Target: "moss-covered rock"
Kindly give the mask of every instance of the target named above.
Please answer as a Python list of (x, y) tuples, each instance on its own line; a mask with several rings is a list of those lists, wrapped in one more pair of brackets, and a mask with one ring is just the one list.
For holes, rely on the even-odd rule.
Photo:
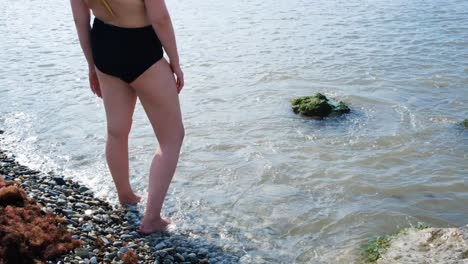
[(333, 100), (331, 100), (321, 93), (318, 93), (313, 96), (304, 96), (296, 98), (291, 100), (292, 108), (295, 113), (314, 117), (325, 117), (333, 113), (336, 114), (341, 114), (350, 112), (349, 108), (343, 101), (336, 102)]
[(396, 234), (379, 236), (374, 238), (370, 240), (365, 244), (363, 245), (363, 249), (359, 263), (364, 263), (368, 264), (371, 263), (375, 263), (386, 253), (388, 249), (392, 244), (392, 243), (396, 238), (407, 235), (409, 230), (424, 230), (432, 227), (428, 225), (420, 222), (414, 227), (406, 228), (402, 229), (398, 232)]
[(466, 119), (462, 121), (461, 124), (463, 126), (465, 127), (463, 128), (468, 128), (468, 119)]
[(431, 227), (426, 224), (418, 224), (417, 226), (403, 229), (393, 235), (380, 236), (371, 240), (364, 245), (362, 255), (359, 263), (393, 264), (394, 263), (460, 263), (468, 257), (468, 232), (467, 228), (435, 228)]
[(376, 264), (411, 263), (465, 263), (468, 250), (468, 233), (462, 228), (429, 228), (421, 230), (414, 228), (410, 228), (404, 233), (392, 239), (384, 254), (377, 260)]

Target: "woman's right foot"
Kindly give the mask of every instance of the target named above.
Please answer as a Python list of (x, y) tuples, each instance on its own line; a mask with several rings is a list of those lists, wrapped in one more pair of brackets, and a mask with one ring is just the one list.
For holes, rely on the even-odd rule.
[(165, 231), (167, 227), (170, 223), (167, 219), (161, 218), (160, 219), (152, 221), (146, 221), (144, 218), (140, 226), (140, 233), (144, 235), (148, 235), (156, 232)]

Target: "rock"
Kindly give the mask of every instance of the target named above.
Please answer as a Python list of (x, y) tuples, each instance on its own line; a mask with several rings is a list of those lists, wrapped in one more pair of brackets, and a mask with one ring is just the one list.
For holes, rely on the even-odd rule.
[(121, 236), (121, 239), (126, 240), (134, 239), (133, 238), (133, 236), (128, 234), (125, 234)]
[(84, 203), (79, 202), (74, 205), (78, 208), (87, 209), (90, 207), (89, 205)]
[(104, 230), (105, 233), (113, 233), (116, 231), (112, 228), (108, 227), (107, 226)]
[(117, 247), (121, 247), (123, 244), (123, 242), (118, 240), (114, 242), (113, 245), (113, 246)]
[(89, 250), (85, 248), (78, 248), (76, 249), (75, 250), (75, 255), (83, 259), (89, 257)]
[(465, 127), (463, 128), (468, 128), (468, 119), (466, 119), (462, 121), (461, 124), (463, 126)]
[(174, 248), (172, 247), (168, 247), (170, 248), (164, 248), (163, 251), (167, 252), (169, 254), (174, 254), (176, 252)]
[(166, 244), (163, 242), (161, 242), (159, 243), (155, 246), (156, 251), (157, 250), (158, 250), (162, 249), (166, 247)]
[(174, 262), (169, 259), (164, 259), (163, 264), (171, 264)]
[(462, 263), (468, 256), (468, 231), (458, 228), (409, 228), (403, 230), (396, 235), (385, 237), (384, 246), (380, 247), (377, 257), (373, 259), (366, 258), (368, 261), (372, 260), (379, 264), (406, 263)]
[(162, 251), (157, 251), (157, 255), (164, 258), (168, 256), (168, 253), (166, 251), (160, 250)]
[(175, 255), (175, 259), (178, 261), (183, 262), (185, 261), (185, 259), (180, 253), (176, 253)]
[(119, 250), (120, 253), (126, 253), (129, 249), (126, 247), (121, 247)]
[(198, 261), (198, 259), (195, 253), (189, 253), (186, 258), (186, 260), (192, 263), (197, 263)]
[(349, 107), (341, 101), (337, 102), (328, 98), (320, 93), (318, 93), (313, 96), (304, 96), (296, 98), (291, 101), (293, 111), (297, 114), (301, 114), (306, 116), (319, 117), (325, 117), (333, 113), (336, 114), (341, 114), (350, 112)]
[(198, 255), (204, 256), (208, 255), (209, 251), (208, 253), (208, 249), (204, 248), (200, 248), (198, 252)]
[(89, 261), (90, 264), (98, 264), (98, 263), (97, 259), (94, 255)]
[(113, 221), (120, 221), (120, 217), (115, 214), (111, 214), (110, 217)]
[(88, 216), (89, 216), (93, 214), (93, 210), (88, 209), (86, 210), (85, 210), (84, 214)]
[(241, 257), (239, 261), (240, 264), (244, 264), (251, 263), (251, 257), (249, 255), (245, 255)]
[(88, 188), (84, 186), (80, 186), (78, 189), (78, 191), (82, 193), (85, 192), (89, 191), (89, 188)]
[(61, 177), (53, 177), (53, 181), (54, 180), (56, 184), (61, 186), (62, 185), (66, 185), (66, 184), (65, 180)]
[(3, 134), (4, 132), (4, 130), (0, 130), (0, 134)]

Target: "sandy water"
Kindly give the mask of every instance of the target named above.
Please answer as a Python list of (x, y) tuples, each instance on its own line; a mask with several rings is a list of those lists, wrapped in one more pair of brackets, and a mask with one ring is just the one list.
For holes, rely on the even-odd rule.
[[(245, 251), (254, 262), (285, 263), (349, 263), (354, 259), (362, 242), (375, 235), (389, 233), (421, 221), (436, 226), (456, 226), (468, 224), (468, 146), (468, 132), (456, 124), (468, 116), (468, 2), (461, 0), (435, 1), (308, 1), (302, 0), (254, 1), (195, 1), (180, 0), (168, 2), (174, 21), (187, 85), (181, 96), (186, 135), (178, 170), (171, 187), (165, 211), (179, 227), (227, 248)], [(19, 160), (33, 168), (60, 173), (89, 184), (98, 194), (115, 201), (115, 194), (104, 156), (105, 118), (102, 101), (93, 95), (87, 85), (86, 65), (78, 44), (68, 2), (30, 0), (26, 2), (9, 1), (0, 12), (0, 129), (6, 130), (2, 147), (16, 154)], [(138, 102), (130, 139), (131, 184), (140, 192), (146, 192), (148, 167), (157, 144), (142, 107)], [(347, 102), (353, 111), (347, 116), (325, 120), (314, 120), (294, 115), (290, 109), (289, 98), (321, 92)]]

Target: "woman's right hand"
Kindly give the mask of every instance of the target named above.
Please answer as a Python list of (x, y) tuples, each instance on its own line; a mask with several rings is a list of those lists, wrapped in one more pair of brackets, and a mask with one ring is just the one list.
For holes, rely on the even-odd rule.
[(95, 94), (99, 97), (102, 98), (99, 82), (96, 71), (94, 67), (89, 67), (89, 81), (90, 87), (94, 94)]

